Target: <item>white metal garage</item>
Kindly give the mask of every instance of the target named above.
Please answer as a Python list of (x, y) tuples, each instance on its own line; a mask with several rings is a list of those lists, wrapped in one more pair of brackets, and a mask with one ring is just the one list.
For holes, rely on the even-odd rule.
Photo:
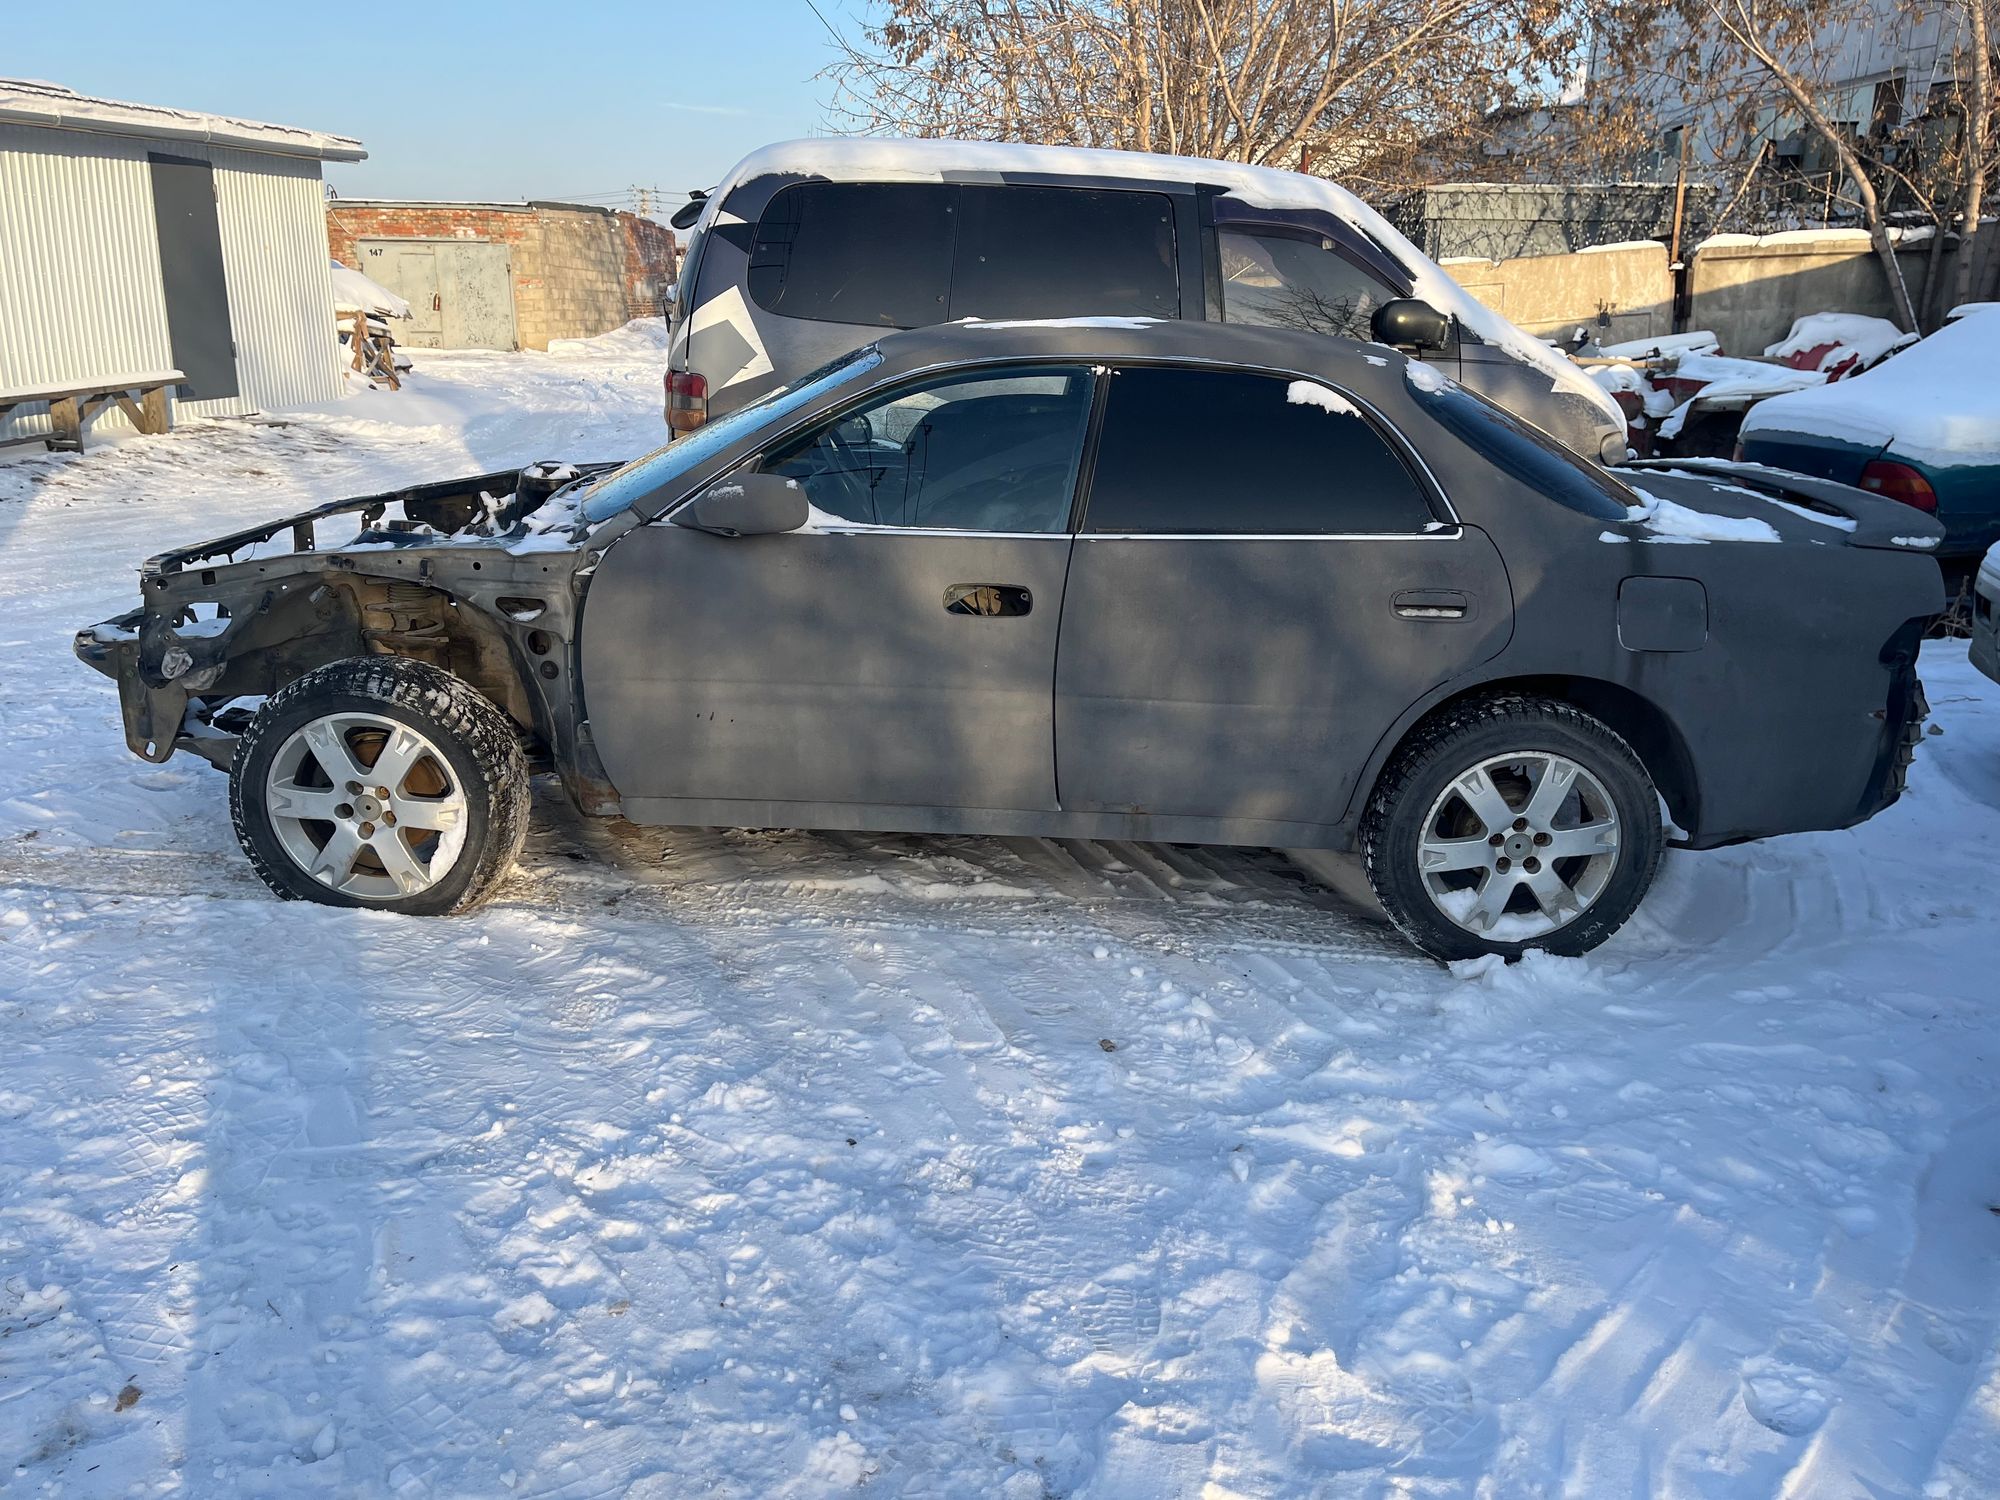
[[(224, 416), (335, 398), (344, 392), (333, 319), (321, 163), (364, 159), (360, 142), (314, 131), (83, 96), (51, 83), (0, 79), (0, 392), (119, 379), (132, 372), (173, 370), (187, 377), (174, 392), (178, 411)], [(20, 405), (0, 423), (0, 441), (43, 434), (50, 426), (46, 406)], [(99, 419), (102, 426), (127, 421), (115, 408)]]

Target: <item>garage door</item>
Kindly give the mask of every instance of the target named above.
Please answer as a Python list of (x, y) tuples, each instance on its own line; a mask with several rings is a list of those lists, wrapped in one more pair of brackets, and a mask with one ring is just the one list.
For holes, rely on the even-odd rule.
[(364, 239), (359, 242), (361, 271), (411, 302), (412, 319), (394, 330), (398, 342), (417, 348), (517, 349), (510, 247), (486, 242)]

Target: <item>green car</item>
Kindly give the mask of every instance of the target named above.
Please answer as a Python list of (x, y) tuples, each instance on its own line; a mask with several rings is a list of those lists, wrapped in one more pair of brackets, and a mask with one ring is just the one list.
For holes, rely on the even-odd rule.
[(2000, 538), (2000, 308), (1983, 308), (1960, 318), (1863, 375), (1769, 398), (1750, 410), (1741, 429), (1740, 456), (1743, 460), (1852, 485), (1903, 502), (1935, 518), (1946, 530), (1938, 556), (1965, 569)]

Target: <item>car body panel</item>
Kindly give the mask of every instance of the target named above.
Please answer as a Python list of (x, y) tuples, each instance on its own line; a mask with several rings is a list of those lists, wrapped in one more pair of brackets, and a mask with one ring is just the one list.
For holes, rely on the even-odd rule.
[(1505, 569), (1491, 543), (1476, 528), (1448, 527), (1421, 536), (1291, 537), (1081, 536), (1072, 562), (1055, 683), (1056, 756), (1064, 808), (1083, 812), (1152, 814), (1334, 827), (1347, 815), (1359, 770), (1381, 729), (1408, 703), (1410, 681), (1452, 682), (1499, 652), (1511, 633), (1513, 613)]
[(1996, 542), (1984, 556), (1974, 580), (1972, 632), (1969, 654), (1972, 664), (1986, 676), (2000, 683), (2000, 542)]
[[(1618, 481), (1535, 438), (1533, 451), (1582, 486), (1583, 499), (1465, 434), (1464, 409), (1508, 420), (1393, 350), (1295, 331), (1182, 321), (1086, 321), (937, 327), (883, 338), (852, 379), (824, 379), (705, 444), (672, 445), (493, 534), (364, 531), (358, 545), (229, 558), (229, 549), (190, 549), (145, 575), (137, 616), (79, 633), (77, 651), (137, 701), (191, 714), (165, 755), (211, 728), (186, 679), (163, 672), (167, 652), (211, 638), (182, 628), (199, 601), (220, 601), (233, 618), (200, 666), (217, 695), (266, 692), (319, 661), (369, 651), (434, 652), (513, 715), (584, 807), (648, 822), (900, 829), (1347, 847), (1373, 784), (1410, 729), (1438, 705), (1483, 688), (1554, 694), (1625, 727), (1693, 846), (1853, 823), (1895, 800), (1923, 709), (1913, 667), (1918, 633), (1942, 605), (1934, 523), (1878, 496), (1743, 466), (1634, 473), (1649, 493), (1703, 513), (1761, 521), (1775, 541), (1691, 543), (1655, 532)], [(1417, 456), (1452, 518), (1435, 538), (1090, 540), (849, 528), (728, 539), (673, 526), (672, 514), (712, 482), (896, 387), (954, 373), (1037, 364), (1211, 366), (1305, 379), (1352, 397)], [(1029, 586), (1035, 609), (1025, 617), (954, 619), (944, 609), (949, 584)], [(1471, 593), (1481, 608), (1462, 623), (1397, 617), (1395, 595)], [(1664, 613), (1621, 597), (1630, 579), (1698, 584), (1705, 620), (1696, 640), (1681, 583), (1637, 592), (1669, 601)], [(1193, 428), (1159, 434), (1161, 443), (1239, 440)], [(761, 737), (718, 727), (731, 708), (756, 720)], [(1146, 763), (1120, 788), (1118, 764), (1143, 743)], [(447, 606), (426, 613), (390, 583)], [(600, 514), (589, 503), (599, 486), (617, 502)], [(509, 607), (533, 592), (531, 618)]]
[[(931, 805), (1050, 811), (1057, 807), (1050, 692), (1071, 538), (934, 533), (911, 530), (808, 531), (753, 538), (724, 538), (672, 525), (638, 527), (609, 550), (590, 588), (580, 660), (599, 752), (623, 798)], [(984, 616), (948, 610), (948, 590), (970, 583), (1027, 589), (1033, 605), (1024, 616)]]

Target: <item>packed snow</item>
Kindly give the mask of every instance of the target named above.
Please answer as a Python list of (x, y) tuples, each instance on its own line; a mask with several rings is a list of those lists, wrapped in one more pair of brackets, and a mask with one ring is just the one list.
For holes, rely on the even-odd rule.
[(1287, 404), (1312, 406), (1336, 415), (1359, 416), (1359, 411), (1350, 400), (1323, 384), (1309, 380), (1296, 380), (1287, 385)]
[[(1641, 497), (1641, 504), (1628, 508), (1627, 521), (1645, 528), (1652, 540), (1674, 543), (1739, 542), (1774, 543), (1782, 541), (1780, 535), (1768, 522), (1755, 518), (1728, 517), (1698, 510), (1653, 494), (1634, 484), (1631, 488)], [(1602, 539), (1609, 541), (1627, 541), (1623, 535), (1606, 532)]]
[(1754, 408), (1744, 421), (1743, 433), (1768, 432), (1831, 438), (1870, 448), (1892, 447), (1894, 456), (1931, 467), (2000, 464), (2000, 310), (1977, 311), (1952, 322), (1873, 369), (1820, 389), (1774, 398)]
[(1787, 338), (1764, 349), (1767, 357), (1784, 360), (1824, 350), (1811, 368), (1829, 373), (1850, 361), (1863, 368), (1876, 364), (1889, 353), (1916, 341), (1917, 335), (1906, 332), (1887, 319), (1851, 313), (1827, 312), (1806, 315), (1795, 320)]
[(350, 317), (358, 312), (389, 318), (406, 319), (412, 316), (411, 306), (406, 299), (358, 271), (333, 261), (330, 266), (336, 314)]
[(1708, 330), (1693, 330), (1683, 333), (1661, 335), (1625, 341), (1602, 346), (1597, 350), (1603, 357), (1636, 359), (1655, 358), (1672, 354), (1710, 353), (1720, 352), (1719, 336)]
[(2000, 1493), (2000, 1126), (1992, 855), (2000, 840), (2000, 695), (1950, 642), (1926, 647), (1924, 673), (1943, 736), (1925, 740), (1903, 802), (1859, 829), (1668, 858), (1639, 918), (1590, 959), (1437, 967), (1276, 853), (1117, 843), (638, 829), (581, 819), (544, 786), (529, 852), (498, 904), (462, 920), (413, 920), (271, 900), (233, 847), (222, 777), (187, 755), (153, 767), (126, 754), (111, 685), (70, 658), (71, 632), (133, 605), (135, 563), (161, 548), (332, 498), (537, 459), (621, 459), (658, 442), (659, 358), (619, 337), (563, 355), (427, 353), (403, 392), (0, 463), (0, 716), (0, 1489), (11, 1495), (672, 1497), (836, 1494), (1127, 1497), (1898, 1496), (1974, 1500)]
[(1725, 404), (1748, 404), (1775, 395), (1823, 384), (1827, 378), (1822, 372), (1797, 370), (1788, 366), (1700, 352), (1679, 355), (1667, 379), (1705, 382), (1693, 396), (1673, 409), (1658, 426), (1661, 437), (1676, 438), (1690, 415), (1699, 410), (1713, 410)]

